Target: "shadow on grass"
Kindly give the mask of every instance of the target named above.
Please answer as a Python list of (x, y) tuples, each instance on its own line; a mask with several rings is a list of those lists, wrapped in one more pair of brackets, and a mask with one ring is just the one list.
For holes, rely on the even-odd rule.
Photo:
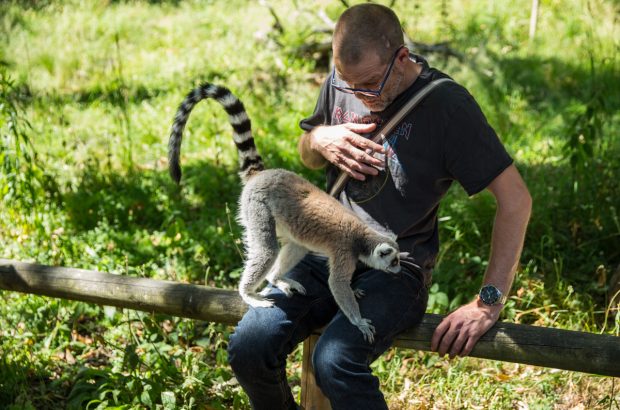
[(496, 54), (489, 50), (484, 50), (483, 55), (489, 60), (483, 63), (471, 62), (470, 66), (478, 78), (485, 96), (487, 110), (492, 110), (498, 129), (502, 131), (510, 130), (516, 124), (510, 119), (512, 107), (505, 102), (515, 93), (526, 101), (530, 110), (537, 113), (542, 125), (559, 116), (564, 124), (562, 134), (568, 139), (579, 122), (587, 122), (590, 118), (583, 117), (583, 111), (590, 109), (604, 122), (610, 120), (620, 110), (620, 94), (610, 91), (620, 89), (620, 71), (616, 60), (608, 58), (587, 62), (579, 61), (570, 64), (556, 58), (535, 56), (517, 57)]
[[(203, 163), (184, 167), (184, 178), (181, 189), (173, 183), (166, 171), (135, 171), (124, 174), (102, 170), (95, 164), (89, 165), (78, 179), (78, 185), (63, 194), (64, 205), (72, 231), (118, 254), (119, 261), (123, 259), (122, 255), (128, 258), (129, 265), (135, 266), (166, 258), (168, 247), (176, 249), (190, 261), (192, 250), (200, 245), (208, 255), (217, 255), (221, 253), (223, 265), (231, 269), (233, 263), (239, 263), (237, 252), (230, 238), (241, 236), (235, 221), (236, 200), (240, 187), (236, 173), (228, 169)], [(208, 256), (214, 260), (217, 256)]]
[(73, 103), (84, 104), (107, 103), (122, 110), (128, 104), (134, 104), (138, 106), (143, 102), (176, 91), (189, 92), (192, 86), (209, 79), (217, 83), (226, 84), (226, 74), (220, 71), (213, 70), (205, 73), (200, 78), (190, 82), (182, 88), (175, 84), (162, 87), (154, 87), (139, 83), (126, 82), (118, 78), (112, 78), (105, 81), (98, 82), (89, 87), (70, 92), (56, 92), (46, 93), (34, 91), (27, 83), (20, 82), (15, 84), (7, 95), (7, 99), (18, 102), (22, 105), (36, 104), (47, 107), (52, 106), (61, 107)]
[[(117, 226), (123, 226), (150, 229), (160, 229), (173, 215), (184, 214), (196, 217), (199, 212), (208, 218), (214, 217), (228, 205), (233, 212), (237, 206), (237, 199), (242, 187), (236, 166), (218, 165), (204, 161), (183, 165), (183, 177), (179, 187), (172, 181), (167, 171), (132, 171), (125, 174), (102, 170), (99, 164), (93, 161), (88, 164), (78, 179), (78, 185), (64, 194), (66, 210), (75, 229), (82, 230), (93, 229), (100, 221), (105, 220)], [(270, 168), (283, 167), (288, 162), (270, 150), (266, 150), (269, 157)], [(291, 170), (296, 172), (310, 174), (315, 180), (318, 174), (309, 172), (299, 164)]]

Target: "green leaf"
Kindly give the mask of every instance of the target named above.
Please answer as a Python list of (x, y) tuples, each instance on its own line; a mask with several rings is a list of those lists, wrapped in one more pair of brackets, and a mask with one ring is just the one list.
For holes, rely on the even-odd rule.
[(173, 410), (177, 408), (176, 403), (176, 398), (174, 392), (170, 391), (165, 391), (161, 393), (161, 399), (165, 410)]
[(140, 397), (141, 403), (147, 406), (151, 407), (153, 406), (153, 402), (150, 395), (150, 391), (152, 390), (152, 386), (148, 384), (147, 384), (143, 386), (143, 392), (142, 392)]

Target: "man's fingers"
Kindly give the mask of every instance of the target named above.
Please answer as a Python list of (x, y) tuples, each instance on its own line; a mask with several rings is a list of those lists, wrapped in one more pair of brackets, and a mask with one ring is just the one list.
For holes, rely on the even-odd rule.
[(450, 351), (450, 349), (459, 332), (457, 329), (450, 328), (443, 336), (439, 345), (438, 352), (440, 356), (443, 356)]
[(353, 178), (362, 181), (366, 179), (364, 173), (369, 174), (375, 173), (379, 172), (375, 169), (362, 164), (357, 163), (355, 160), (346, 157), (342, 155), (337, 155), (333, 163), (339, 168)]
[(470, 337), (467, 341), (465, 345), (460, 354), (461, 358), (469, 355), (479, 340), (481, 336), (477, 336), (475, 337)]
[(347, 123), (339, 126), (331, 127), (325, 127), (324, 132), (321, 132), (317, 144), (317, 148), (322, 155), (330, 162), (338, 167), (352, 177), (358, 180), (365, 180), (366, 175), (376, 175), (380, 172), (377, 170), (385, 168), (385, 158), (381, 156), (386, 154), (382, 145), (375, 143), (368, 139), (363, 137), (357, 133), (369, 132), (376, 128), (376, 124), (361, 124)]
[[(385, 164), (383, 159), (376, 158), (370, 155), (372, 151), (368, 150), (368, 152), (366, 152), (356, 148), (351, 148), (348, 154), (355, 160), (362, 165), (368, 164), (379, 168), (384, 168)], [(373, 175), (378, 173), (376, 171)], [(385, 154), (379, 154), (383, 156)]]
[(470, 354), (479, 340), (493, 325), (496, 322), (498, 313), (491, 312), (483, 306), (479, 306), (478, 301), (475, 300), (463, 306), (451, 313), (443, 319), (437, 327), (431, 340), (431, 349), (443, 355), (449, 351), (451, 359), (455, 356), (466, 356)]
[(345, 123), (344, 126), (350, 130), (356, 133), (366, 133), (371, 132), (376, 128), (376, 124), (374, 123), (370, 123), (366, 124), (362, 123)]
[(439, 347), (439, 343), (440, 343), (443, 337), (445, 332), (449, 329), (450, 325), (449, 322), (444, 320), (444, 321), (440, 322), (433, 334), (431, 341), (431, 350), (433, 351), (437, 351)]
[(373, 158), (369, 155), (357, 149), (353, 149), (349, 151), (345, 150), (339, 153), (335, 154), (334, 164), (354, 178), (360, 180), (364, 180), (366, 175), (376, 175), (380, 172), (374, 167), (369, 165), (369, 158), (371, 158), (373, 164), (378, 162), (377, 168), (378, 167), (384, 168), (384, 163)]
[(365, 138), (356, 134), (350, 134), (345, 137), (345, 140), (354, 146), (364, 151), (368, 150), (381, 153), (385, 153), (385, 150), (382, 145), (374, 142), (367, 138)]
[(353, 158), (362, 163), (365, 163), (374, 167), (383, 168), (385, 164), (383, 158), (377, 158), (372, 155), (374, 151), (378, 153), (382, 156), (385, 155), (385, 151), (382, 146), (366, 139), (362, 137), (350, 135), (346, 137), (345, 141), (349, 143), (349, 145), (344, 147), (346, 150), (348, 155)]
[(458, 335), (452, 344), (449, 353), (450, 358), (454, 358), (456, 356), (463, 356), (463, 349), (466, 344), (470, 338), (468, 335), (468, 333), (462, 330)]

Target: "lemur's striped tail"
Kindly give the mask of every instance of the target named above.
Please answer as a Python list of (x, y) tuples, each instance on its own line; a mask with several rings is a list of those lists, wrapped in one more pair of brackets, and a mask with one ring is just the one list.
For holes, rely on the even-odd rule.
[(239, 173), (244, 183), (253, 174), (264, 169), (263, 161), (257, 151), (251, 129), (251, 124), (244, 107), (240, 100), (226, 88), (208, 83), (204, 83), (189, 93), (179, 107), (176, 113), (170, 135), (168, 147), (169, 171), (172, 178), (179, 184), (182, 174), (180, 164), (180, 150), (183, 131), (191, 111), (197, 103), (206, 98), (212, 98), (218, 101), (224, 108), (229, 116), (229, 120), (234, 130), (233, 139), (237, 148), (240, 169)]

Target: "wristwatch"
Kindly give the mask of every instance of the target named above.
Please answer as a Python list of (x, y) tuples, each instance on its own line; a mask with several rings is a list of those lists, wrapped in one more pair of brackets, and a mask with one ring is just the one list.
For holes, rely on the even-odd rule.
[(501, 291), (493, 285), (489, 284), (482, 287), (479, 292), (479, 297), (482, 302), (486, 305), (492, 306), (495, 305), (502, 305), (506, 303), (507, 299), (507, 295), (503, 295)]

